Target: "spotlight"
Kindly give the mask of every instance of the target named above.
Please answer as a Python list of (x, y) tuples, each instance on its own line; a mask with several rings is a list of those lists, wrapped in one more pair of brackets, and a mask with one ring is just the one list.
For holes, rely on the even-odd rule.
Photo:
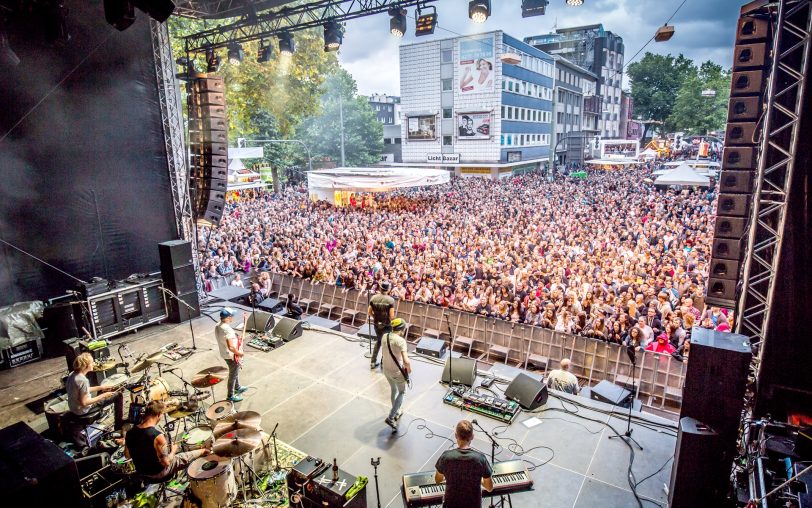
[(227, 54), (228, 58), (228, 62), (233, 65), (239, 65), (243, 61), (244, 55), (244, 51), (239, 43), (232, 43), (228, 45), (228, 50)]
[(407, 27), (406, 14), (406, 10), (399, 8), (393, 8), (389, 10), (389, 15), (391, 16), (390, 23), (390, 31), (393, 36), (400, 38), (404, 36)]
[(333, 20), (329, 20), (324, 26), (324, 52), (333, 52), (338, 50), (343, 40), (343, 33), (340, 25)]
[(579, 6), (583, 5), (584, 1), (585, 0), (566, 0), (566, 5), (571, 6)]
[(160, 23), (163, 23), (173, 12), (175, 8), (175, 3), (171, 0), (133, 0), (133, 4), (141, 10)]
[(264, 63), (269, 61), (272, 54), (272, 46), (265, 41), (261, 39), (257, 55), (257, 63)]
[(528, 17), (540, 16), (545, 14), (547, 5), (549, 4), (549, 0), (522, 0), (522, 6), (521, 4), (523, 18)]
[(491, 4), (490, 0), (471, 0), (468, 7), (469, 17), (474, 23), (483, 23), (487, 20), (491, 13)]
[(11, 49), (7, 34), (4, 27), (0, 23), (0, 66), (14, 67), (20, 64), (20, 60), (16, 53)]
[(104, 0), (104, 4), (105, 18), (108, 23), (120, 31), (126, 30), (133, 24), (136, 18), (133, 4), (128, 0)]
[(416, 13), (415, 36), (429, 35), (434, 33), (438, 18), (435, 6), (429, 6), (422, 9), (426, 9), (431, 8), (433, 12), (424, 14), (422, 10), (418, 8)]
[(206, 50), (207, 72), (211, 73), (219, 71), (221, 66), (221, 62), (220, 58), (216, 52), (211, 48), (207, 48)]
[(291, 55), (295, 52), (295, 42), (292, 35), (288, 32), (283, 32), (278, 35), (279, 45), (280, 54), (284, 54)]

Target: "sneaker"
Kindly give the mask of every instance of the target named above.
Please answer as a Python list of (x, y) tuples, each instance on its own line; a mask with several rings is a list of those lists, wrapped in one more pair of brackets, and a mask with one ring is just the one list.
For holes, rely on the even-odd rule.
[(377, 368), (380, 364), (380, 362), (374, 362), (370, 364), (370, 369), (373, 370)]
[(243, 393), (249, 389), (249, 388), (245, 386), (241, 386), (243, 387), (240, 387), (235, 390), (235, 394), (239, 394)]
[(402, 417), (403, 411), (404, 410), (399, 410), (394, 419), (394, 421), (399, 423), (400, 418)]
[(231, 401), (232, 402), (239, 402), (243, 401), (243, 398), (238, 395), (234, 395), (230, 397), (229, 396), (227, 400)]
[(393, 429), (393, 431), (397, 431), (397, 423), (390, 418), (388, 416), (385, 420), (385, 423)]

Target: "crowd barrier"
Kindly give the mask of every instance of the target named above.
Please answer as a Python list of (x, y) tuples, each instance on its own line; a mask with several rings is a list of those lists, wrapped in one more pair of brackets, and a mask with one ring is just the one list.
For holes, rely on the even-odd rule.
[[(603, 380), (631, 388), (632, 384), (632, 364), (624, 348), (617, 344), (524, 324), (520, 324), (419, 302), (396, 300), (396, 315), (409, 322), (408, 338), (413, 341), (423, 336), (449, 338), (447, 320), (453, 329), (455, 338), (454, 350), (487, 363), (503, 363), (526, 369), (530, 367), (543, 372), (556, 367), (560, 358), (571, 358), (571, 372), (591, 386)], [(278, 295), (295, 294), (307, 313), (316, 313), (358, 326), (364, 323), (367, 317), (367, 295), (359, 291), (322, 283), (316, 283), (285, 274), (272, 274), (271, 291)], [(687, 364), (666, 355), (649, 352), (638, 352), (636, 360), (635, 381), (637, 395), (643, 404), (662, 411), (679, 412)]]

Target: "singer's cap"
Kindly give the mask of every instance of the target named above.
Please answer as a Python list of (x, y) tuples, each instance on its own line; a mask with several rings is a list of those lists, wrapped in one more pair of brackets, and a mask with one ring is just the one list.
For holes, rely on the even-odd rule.
[(220, 312), (220, 319), (224, 319), (228, 317), (233, 317), (235, 314), (234, 310), (228, 307), (224, 307)]

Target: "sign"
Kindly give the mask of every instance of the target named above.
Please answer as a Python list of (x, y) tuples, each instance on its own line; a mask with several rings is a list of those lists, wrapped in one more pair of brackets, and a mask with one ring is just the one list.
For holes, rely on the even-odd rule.
[(479, 175), (491, 175), (491, 168), (466, 167), (460, 169), (460, 174)]
[(380, 157), (380, 162), (394, 162), (394, 154), (390, 153), (385, 153), (387, 154), (381, 154)]
[(475, 139), (490, 139), (490, 133), (491, 113), (461, 113), (457, 115), (458, 135), (458, 140)]
[(522, 160), (522, 155), (521, 151), (508, 151), (507, 154), (507, 162), (511, 163), (514, 162), (518, 162)]
[(486, 34), (458, 40), (457, 80), (458, 92), (462, 95), (490, 92), (494, 90), (495, 61), (494, 54), (494, 39), (493, 34)]
[(436, 115), (426, 115), (424, 116), (418, 116), (408, 117), (407, 130), (407, 140), (432, 140), (436, 139)]
[(453, 164), (458, 164), (460, 161), (460, 154), (427, 154), (427, 162), (430, 163)]
[(638, 156), (639, 148), (639, 142), (636, 140), (600, 140), (600, 158), (610, 159), (615, 158), (635, 158)]

